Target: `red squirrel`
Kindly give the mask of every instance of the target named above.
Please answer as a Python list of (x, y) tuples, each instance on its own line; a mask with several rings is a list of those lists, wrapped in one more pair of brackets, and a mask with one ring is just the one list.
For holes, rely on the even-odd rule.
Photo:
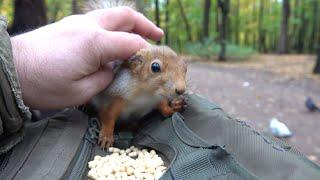
[[(186, 104), (184, 100), (178, 97), (184, 93), (186, 89), (186, 79), (187, 65), (184, 60), (177, 55), (173, 50), (166, 46), (159, 46), (153, 45), (147, 48), (142, 49), (137, 52), (128, 60), (123, 61), (121, 65), (119, 65), (115, 71), (115, 77), (112, 83), (104, 90), (92, 99), (93, 104), (98, 108), (99, 114), (99, 119), (101, 123), (101, 128), (98, 142), (102, 149), (112, 146), (113, 142), (113, 135), (115, 124), (119, 117), (130, 118), (130, 116), (141, 117), (156, 108), (165, 117), (171, 116), (175, 112), (181, 111)], [(111, 3), (114, 1), (101, 0), (92, 2), (94, 3), (103, 3), (101, 4), (91, 4), (89, 9), (108, 8), (121, 5), (121, 2), (128, 6), (127, 1), (116, 1), (116, 3)]]

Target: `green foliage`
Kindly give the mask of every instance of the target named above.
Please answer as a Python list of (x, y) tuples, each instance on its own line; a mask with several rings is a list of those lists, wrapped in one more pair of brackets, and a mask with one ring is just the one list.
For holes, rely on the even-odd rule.
[(13, 19), (13, 7), (14, 1), (12, 0), (0, 0), (0, 15), (7, 17), (7, 19), (9, 23), (9, 25), (12, 23)]
[[(187, 43), (183, 49), (183, 52), (189, 54), (198, 56), (209, 57), (217, 56), (219, 53), (221, 48), (219, 44), (215, 42), (211, 39), (206, 39), (203, 43), (199, 42), (195, 42), (193, 43), (191, 42)], [(227, 44), (226, 48), (227, 50), (227, 54), (226, 54), (228, 58), (237, 58), (244, 59), (256, 53), (256, 52), (253, 48), (249, 47), (241, 47), (234, 44)]]
[[(227, 47), (227, 55), (234, 55), (239, 54), (239, 56), (250, 54), (255, 49), (260, 49), (259, 35), (263, 32), (264, 36), (264, 43), (265, 48), (263, 52), (272, 53), (276, 52), (278, 44), (282, 14), (282, 0), (230, 0), (229, 21), (227, 24), (227, 40), (229, 43)], [(181, 0), (182, 5), (188, 22), (190, 26), (191, 38), (191, 42), (189, 42), (185, 26), (177, 0), (169, 0), (169, 5), (167, 6), (167, 0), (159, 0), (160, 10), (160, 28), (167, 29), (168, 39), (168, 45), (179, 51), (189, 52), (193, 54), (198, 54), (207, 56), (216, 55), (220, 49), (219, 44), (219, 27), (218, 18), (222, 16), (221, 12), (218, 12), (217, 4), (217, 0), (211, 0), (211, 5), (209, 27), (209, 41), (201, 44), (203, 31), (202, 26), (204, 6), (204, 0)], [(315, 52), (314, 48), (316, 44), (320, 44), (320, 0), (291, 0), (290, 3), (291, 12), (289, 20), (289, 27), (288, 31), (289, 37), (289, 48), (290, 52), (299, 52), (306, 53)], [(72, 14), (72, 0), (45, 0), (46, 4), (48, 21), (49, 23), (57, 21), (68, 15)], [(9, 21), (9, 27), (13, 20), (13, 5), (14, 0), (0, 0), (0, 14), (6, 16)], [(155, 23), (155, 8), (154, 1), (148, 0), (135, 0), (135, 3), (139, 1), (145, 15)], [(165, 22), (167, 10), (169, 13), (169, 21)], [(80, 4), (88, 0), (76, 0)], [(298, 44), (303, 50), (297, 50)], [(261, 5), (263, 5), (263, 11), (261, 11)], [(317, 5), (317, 10), (314, 9)]]
[(45, 0), (47, 8), (47, 12), (48, 22), (54, 22), (63, 18), (64, 17), (72, 14), (72, 0), (66, 0), (62, 1), (60, 0)]

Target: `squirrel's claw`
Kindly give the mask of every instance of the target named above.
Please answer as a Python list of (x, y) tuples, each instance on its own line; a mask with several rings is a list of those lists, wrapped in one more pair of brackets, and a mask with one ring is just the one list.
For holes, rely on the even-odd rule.
[(184, 107), (185, 109), (187, 105), (184, 99), (182, 98), (175, 98), (177, 99), (173, 99), (170, 103), (170, 105), (173, 110), (173, 111), (178, 112), (184, 110)]
[(113, 133), (109, 134), (111, 133), (107, 133), (104, 131), (100, 131), (98, 143), (103, 151), (105, 149), (112, 146), (114, 142), (113, 135)]

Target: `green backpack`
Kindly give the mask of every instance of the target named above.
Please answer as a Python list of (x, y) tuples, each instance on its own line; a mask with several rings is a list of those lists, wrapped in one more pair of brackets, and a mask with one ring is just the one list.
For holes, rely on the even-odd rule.
[[(176, 113), (171, 118), (164, 118), (155, 111), (137, 122), (138, 130), (134, 131), (116, 131), (115, 137), (115, 147), (125, 148), (133, 145), (143, 148), (153, 148), (163, 158), (168, 168), (161, 179), (270, 179), (320, 179), (320, 168), (293, 147), (277, 139), (260, 134), (241, 121), (236, 120), (230, 117), (219, 107), (196, 95), (188, 95), (188, 106), (182, 114)], [(0, 157), (0, 179), (87, 179), (88, 163), (96, 155), (106, 155), (107, 152), (102, 151), (96, 143), (99, 131), (99, 121), (94, 117), (89, 117), (85, 114), (77, 110), (66, 110), (52, 117), (26, 125), (26, 135), (23, 141), (11, 150)]]

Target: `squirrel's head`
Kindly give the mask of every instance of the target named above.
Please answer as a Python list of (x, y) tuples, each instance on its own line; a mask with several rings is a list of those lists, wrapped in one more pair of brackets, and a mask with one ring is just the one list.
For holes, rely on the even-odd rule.
[(156, 46), (154, 45), (144, 49), (142, 49), (139, 51), (129, 59), (128, 63), (132, 73), (138, 79), (143, 83), (142, 88), (156, 94), (156, 95), (168, 97), (172, 97), (180, 95), (184, 93), (186, 89), (186, 79), (187, 65), (173, 50), (166, 46)]

